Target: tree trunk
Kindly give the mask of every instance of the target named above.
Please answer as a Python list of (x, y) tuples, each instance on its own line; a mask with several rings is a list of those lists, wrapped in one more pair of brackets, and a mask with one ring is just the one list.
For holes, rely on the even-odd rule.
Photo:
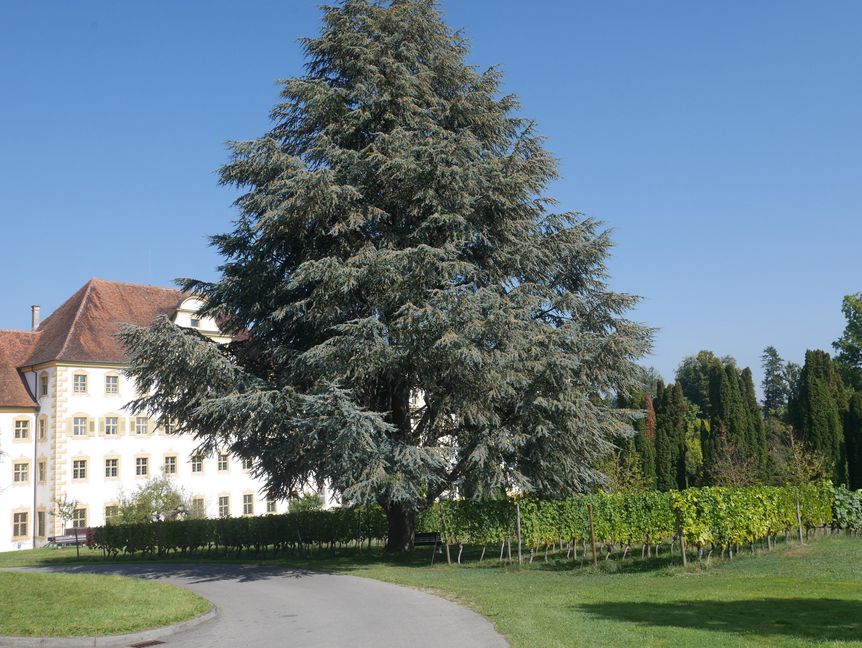
[(390, 504), (386, 510), (388, 522), (387, 542), (384, 548), (384, 553), (400, 553), (412, 551), (414, 547), (416, 513), (401, 504)]

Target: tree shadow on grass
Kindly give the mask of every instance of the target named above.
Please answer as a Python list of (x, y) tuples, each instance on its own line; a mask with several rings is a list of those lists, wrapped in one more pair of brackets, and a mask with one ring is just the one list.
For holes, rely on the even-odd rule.
[(592, 616), (653, 626), (699, 629), (746, 635), (788, 635), (813, 640), (862, 640), (862, 601), (834, 599), (772, 598), (766, 599), (723, 601), (683, 601), (668, 603), (658, 603), (646, 601), (622, 601), (578, 605), (574, 607)]

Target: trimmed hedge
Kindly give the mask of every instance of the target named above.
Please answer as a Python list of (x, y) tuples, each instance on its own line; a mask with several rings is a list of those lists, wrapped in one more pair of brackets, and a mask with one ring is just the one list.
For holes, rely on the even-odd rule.
[[(856, 531), (862, 530), (862, 491), (853, 492), (823, 484), (813, 484), (798, 489), (774, 487), (726, 488), (713, 487), (666, 492), (651, 491), (638, 494), (595, 494), (558, 500), (545, 500), (523, 497), (487, 501), (442, 500), (418, 516), (417, 531), (440, 532), (444, 543), (484, 545), (516, 540), (516, 519), (520, 514), (521, 540), (528, 547), (548, 546), (558, 542), (585, 543), (589, 538), (588, 504), (592, 506), (597, 541), (609, 549), (633, 544), (654, 545), (678, 540), (680, 529), (688, 545), (700, 548), (709, 545), (721, 548), (758, 541), (797, 529), (797, 497), (804, 529), (828, 526)], [(126, 553), (162, 554), (166, 552), (194, 553), (205, 550), (230, 553), (299, 550), (311, 547), (362, 546), (367, 542), (385, 542), (388, 520), (380, 507), (359, 507), (252, 517), (193, 520), (99, 527), (93, 530), (88, 539), (91, 545), (109, 554)]]

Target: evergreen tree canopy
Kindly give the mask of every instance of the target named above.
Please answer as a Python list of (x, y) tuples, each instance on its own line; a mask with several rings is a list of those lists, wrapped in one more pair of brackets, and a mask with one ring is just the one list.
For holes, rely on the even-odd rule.
[(709, 400), (708, 411), (710, 423), (708, 430), (704, 427), (700, 432), (704, 463), (704, 473), (708, 476), (717, 474), (716, 463), (724, 461), (726, 449), (731, 448), (738, 459), (754, 470), (754, 479), (766, 479), (768, 459), (765, 430), (760, 407), (757, 402), (751, 370), (747, 367), (740, 372), (733, 363), (724, 364), (714, 357), (709, 363)]
[(786, 366), (775, 347), (769, 346), (764, 349), (762, 357), (762, 365), (764, 376), (762, 383), (764, 416), (774, 415), (783, 411), (786, 406), (790, 391)]
[(712, 351), (702, 350), (696, 354), (698, 355), (685, 357), (677, 369), (675, 379), (681, 386), (684, 394), (688, 401), (697, 406), (703, 412), (710, 412), (710, 377), (709, 373), (710, 367), (714, 362), (724, 365), (736, 365), (735, 358), (728, 356), (719, 359)]
[(271, 493), (285, 497), (311, 481), (325, 481), (348, 502), (379, 502), (389, 514), (389, 550), (411, 547), (415, 511), (468, 480), (474, 493), (509, 487), (558, 496), (582, 490), (602, 478), (592, 466), (611, 450), (611, 440), (630, 429), (630, 413), (611, 408), (602, 396), (628, 390), (637, 380), (636, 360), (649, 350), (651, 331), (625, 317), (638, 298), (607, 289), (605, 263), (612, 242), (599, 223), (575, 213), (557, 213), (544, 191), (557, 166), (530, 122), (515, 115), (516, 97), (500, 94), (501, 74), (495, 67), (481, 73), (465, 62), (467, 43), (444, 24), (432, 0), (347, 0), (324, 10), (321, 35), (305, 40), (306, 75), (283, 82), (282, 102), (273, 109), (274, 128), (259, 139), (233, 144), (233, 160), (221, 170), (221, 182), (242, 188), (234, 230), (211, 239), (225, 260), (217, 282), (183, 280), (182, 287), (207, 299), (206, 312), (241, 337), (223, 348), (162, 318), (146, 329), (126, 329), (122, 337), (134, 357), (130, 371), (144, 397), (134, 406), (167, 416), (210, 448), (218, 446), (253, 460)]
[(837, 353), (835, 360), (839, 367), (846, 383), (857, 390), (862, 390), (862, 292), (844, 296), (842, 304), (842, 312), (846, 319), (846, 325), (842, 335), (837, 341), (833, 343), (833, 347)]
[(862, 392), (856, 392), (851, 400), (845, 430), (845, 438), (848, 469), (848, 485), (850, 489), (855, 490), (862, 489)]
[(789, 405), (789, 418), (794, 428), (801, 438), (828, 461), (833, 472), (833, 480), (837, 483), (844, 483), (846, 479), (842, 417), (849, 405), (842, 381), (828, 353), (818, 350), (808, 350), (806, 354), (797, 390)]
[(658, 394), (655, 404), (656, 429), (655, 436), (655, 467), (657, 488), (661, 490), (682, 489), (686, 487), (685, 452), (685, 442), (687, 427), (686, 413), (688, 405), (680, 384), (676, 382), (666, 387), (659, 381)]

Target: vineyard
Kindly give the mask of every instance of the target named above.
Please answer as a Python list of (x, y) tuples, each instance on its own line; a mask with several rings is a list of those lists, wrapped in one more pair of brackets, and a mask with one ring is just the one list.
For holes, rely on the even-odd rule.
[[(753, 550), (756, 543), (770, 549), (777, 540), (805, 535), (817, 528), (843, 529), (853, 533), (862, 531), (862, 491), (854, 492), (825, 483), (796, 488), (764, 487), (734, 488), (706, 488), (632, 494), (596, 494), (557, 500), (514, 498), (487, 501), (443, 500), (419, 516), (418, 532), (438, 532), (450, 558), (450, 544), (460, 548), (455, 561), (459, 561), (464, 545), (499, 546), (499, 559), (528, 554), (531, 561), (538, 551), (558, 550), (568, 556), (584, 559), (594, 537), (602, 559), (626, 558), (634, 546), (640, 547), (641, 555), (678, 550), (682, 543), (696, 550), (698, 558), (716, 552), (731, 557), (743, 547)], [(87, 542), (107, 555), (129, 554), (160, 555), (171, 553), (190, 555), (202, 552), (238, 555), (249, 552), (256, 555), (350, 547), (360, 550), (384, 542), (387, 527), (385, 514), (377, 507), (360, 507), (253, 517), (189, 520), (127, 525), (111, 525), (91, 530)]]

